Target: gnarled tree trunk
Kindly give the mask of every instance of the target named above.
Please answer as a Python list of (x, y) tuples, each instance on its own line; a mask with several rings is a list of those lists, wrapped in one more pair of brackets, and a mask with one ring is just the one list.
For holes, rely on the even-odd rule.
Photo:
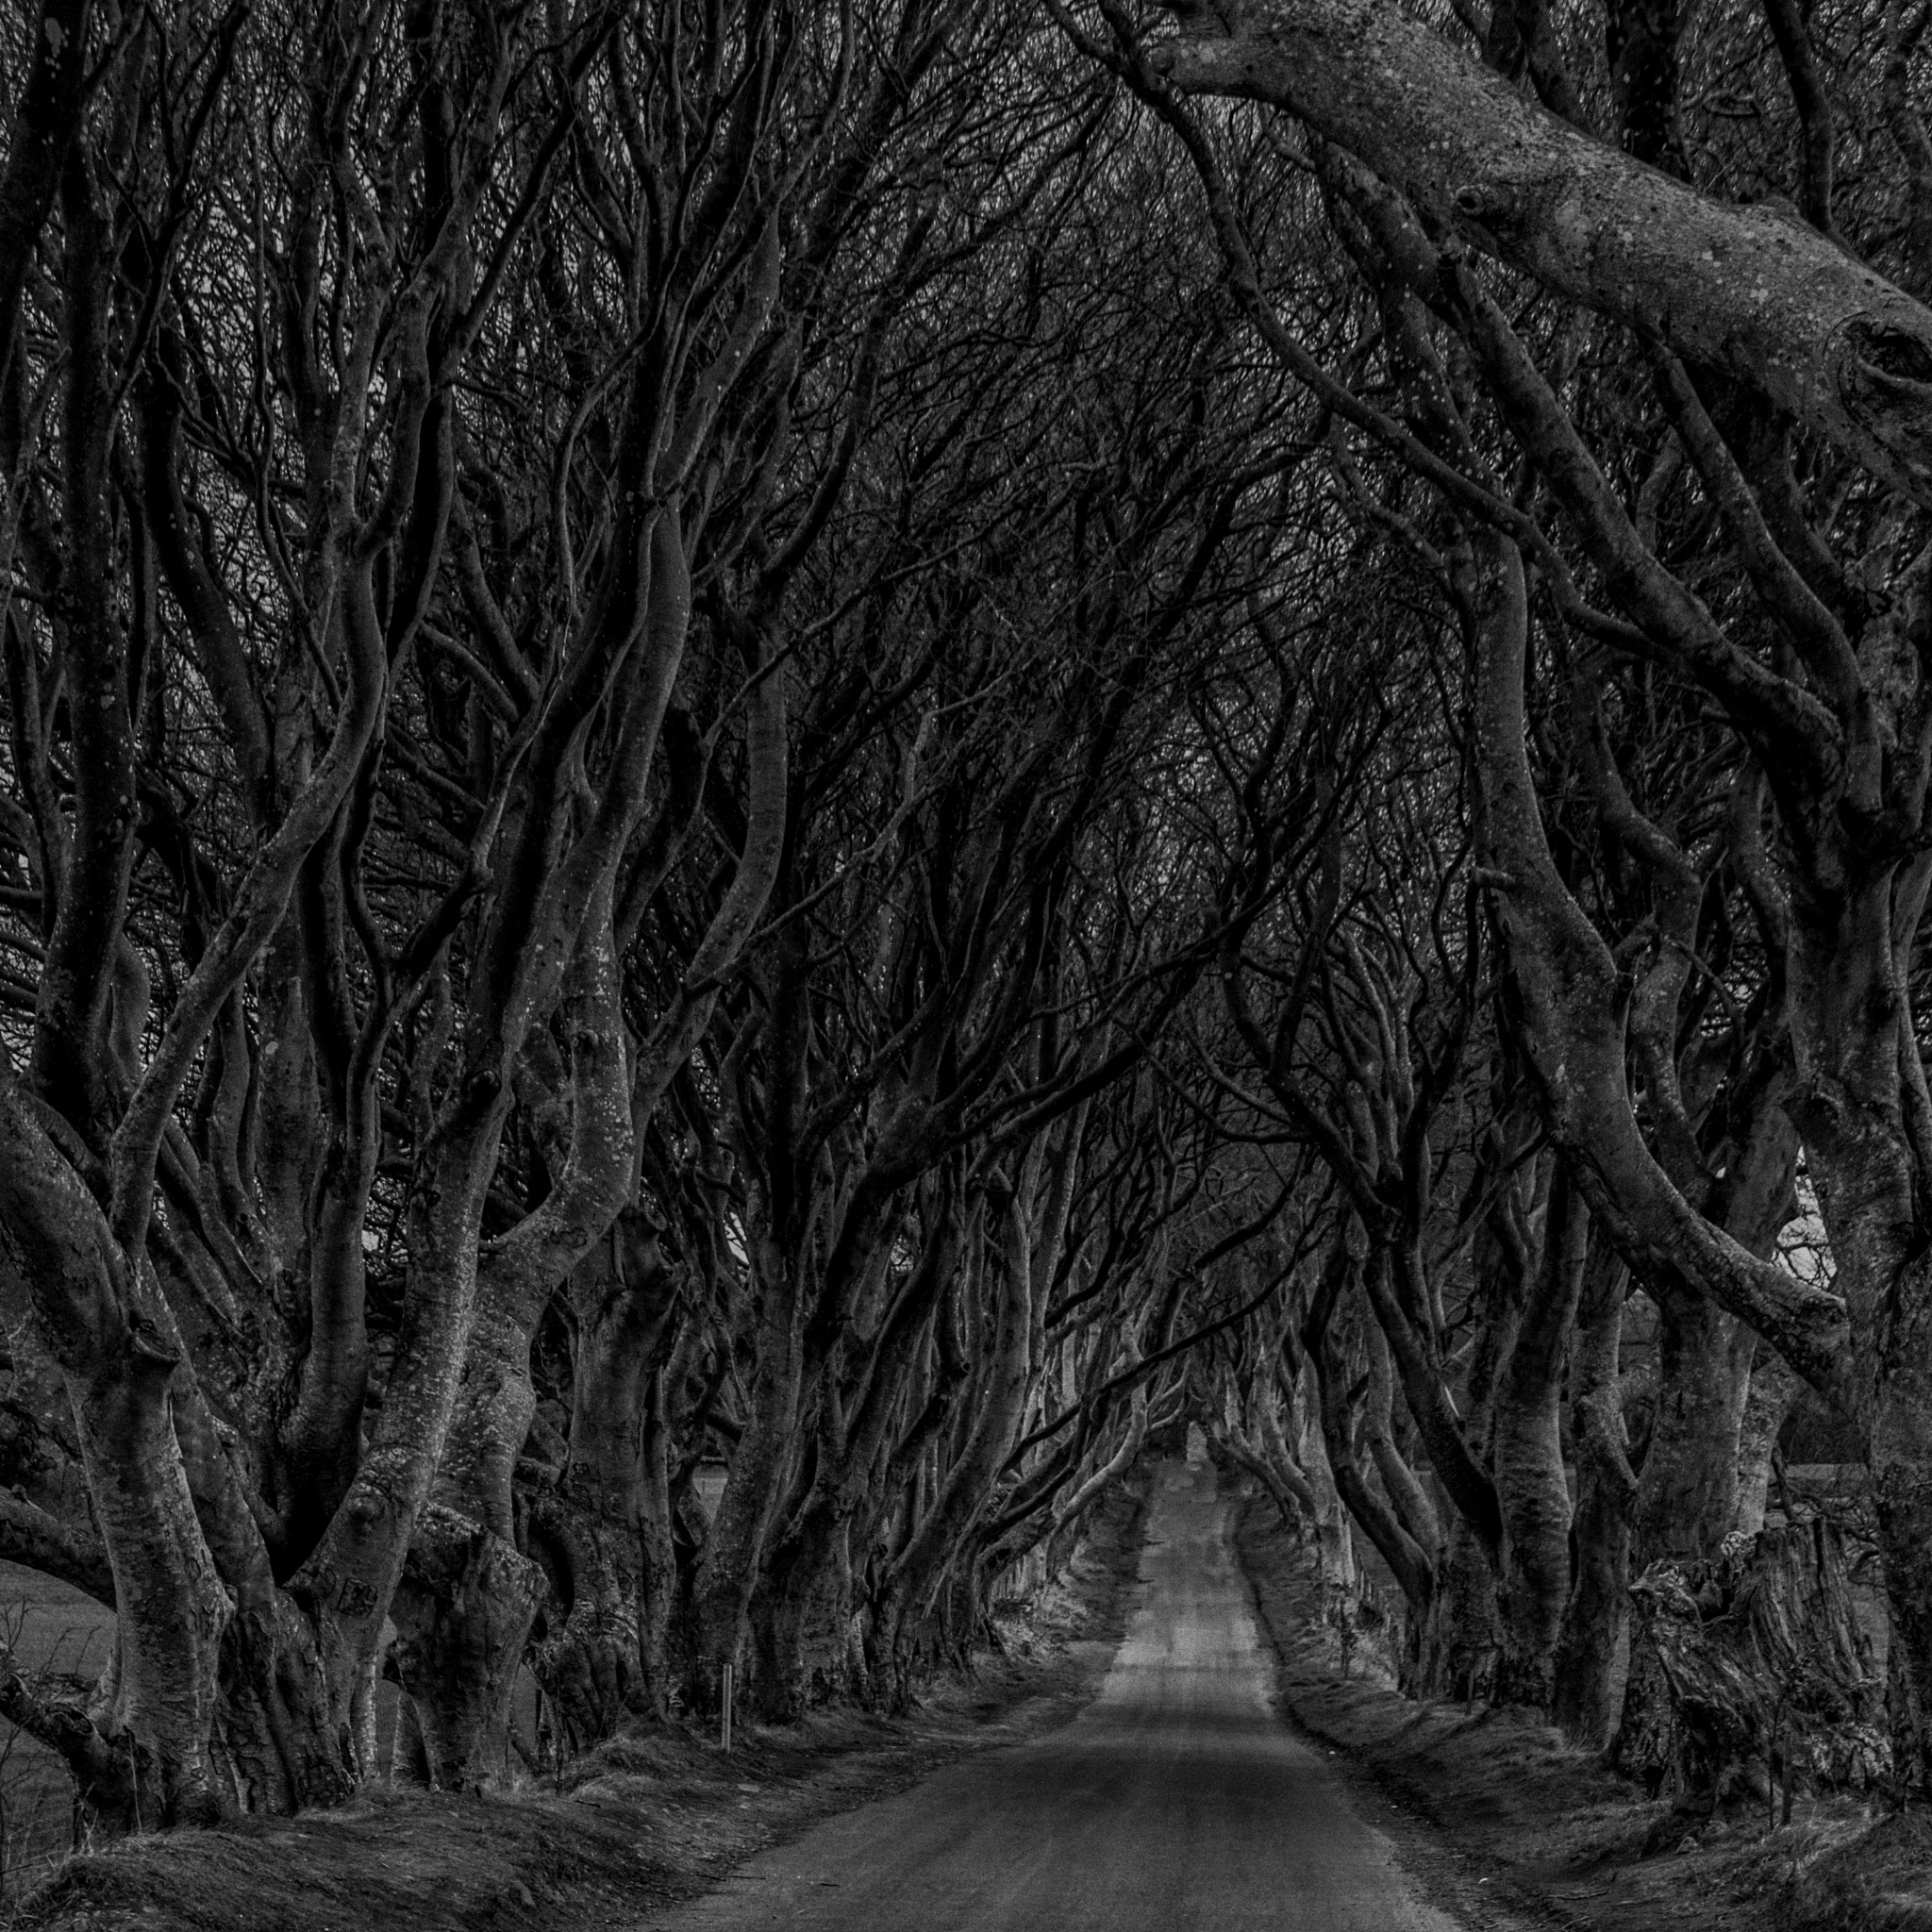
[(1884, 1688), (1854, 1613), (1836, 1529), (1823, 1518), (1746, 1538), (1740, 1535), (1714, 1559), (1651, 1565), (1631, 1587), (1635, 1609), (1626, 1712), (1616, 1748), (1617, 1762), (1656, 1793), (1668, 1789), (1683, 1810), (1707, 1815), (1746, 1771), (1832, 1788), (1877, 1782), (1890, 1770)]
[(1627, 1625), (1632, 1512), (1638, 1482), (1629, 1466), (1619, 1363), (1627, 1271), (1600, 1233), (1593, 1241), (1579, 1304), (1571, 1357), (1572, 1433), (1578, 1474), (1572, 1532), (1575, 1561), (1554, 1665), (1553, 1720), (1576, 1742), (1593, 1750), (1607, 1745), (1622, 1715), (1617, 1666)]
[(1572, 1504), (1563, 1463), (1560, 1421), (1564, 1346), (1580, 1291), (1589, 1235), (1589, 1212), (1560, 1159), (1551, 1178), (1539, 1265), (1514, 1343), (1497, 1382), (1493, 1402), (1491, 1462), (1504, 1528), (1497, 1614), (1502, 1639), (1493, 1694), (1497, 1702), (1547, 1710), (1553, 1701), (1557, 1653), (1571, 1580)]

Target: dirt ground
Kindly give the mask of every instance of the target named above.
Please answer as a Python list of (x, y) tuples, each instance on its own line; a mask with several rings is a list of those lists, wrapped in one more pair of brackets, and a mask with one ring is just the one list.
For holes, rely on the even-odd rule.
[(678, 1726), (641, 1728), (577, 1760), (559, 1783), (463, 1798), (371, 1785), (351, 1807), (279, 1820), (245, 1820), (221, 1829), (152, 1835), (67, 1861), (4, 1918), (26, 1932), (616, 1932), (650, 1911), (706, 1890), (744, 1859), (829, 1814), (899, 1790), (965, 1753), (1029, 1736), (1068, 1720), (1094, 1692), (1119, 1638), (1141, 1543), (1144, 1498), (1139, 1488), (1103, 1505), (1082, 1555), (1024, 1619), (1003, 1625), (1007, 1651), (977, 1657), (973, 1674), (935, 1684), (917, 1713), (896, 1721), (851, 1709), (821, 1710), (794, 1730), (740, 1726), (731, 1755)]
[(1409, 1701), (1398, 1694), (1387, 1674), (1357, 1655), (1345, 1668), (1335, 1636), (1321, 1625), (1312, 1557), (1283, 1528), (1272, 1504), (1251, 1493), (1238, 1517), (1237, 1547), (1254, 1590), (1258, 1618), (1277, 1655), (1277, 1707), (1315, 1741), (1354, 1765), (1361, 1803), (1394, 1837), (1405, 1864), (1473, 1927), (1524, 1920), (1587, 1932), (1932, 1932), (1932, 1821), (1886, 1817), (1880, 1799), (1799, 1797), (1791, 1824), (1769, 1831), (1765, 1817), (1731, 1814), (1692, 1835), (1666, 1800), (1655, 1802), (1547, 1725), (1519, 1714)]

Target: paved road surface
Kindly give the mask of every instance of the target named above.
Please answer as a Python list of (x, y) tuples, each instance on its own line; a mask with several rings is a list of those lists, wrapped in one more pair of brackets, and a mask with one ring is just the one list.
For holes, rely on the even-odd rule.
[(649, 1923), (669, 1932), (1457, 1932), (1452, 1921), (1413, 1895), (1379, 1834), (1360, 1821), (1320, 1754), (1291, 1736), (1268, 1711), (1269, 1669), (1227, 1542), (1226, 1512), (1208, 1466), (1173, 1465), (1161, 1474), (1151, 1515), (1138, 1607), (1100, 1695), (1072, 1725), (1029, 1743), (980, 1754), (940, 1772), (908, 1791), (824, 1822), (790, 1844), (754, 1858), (717, 1892)]

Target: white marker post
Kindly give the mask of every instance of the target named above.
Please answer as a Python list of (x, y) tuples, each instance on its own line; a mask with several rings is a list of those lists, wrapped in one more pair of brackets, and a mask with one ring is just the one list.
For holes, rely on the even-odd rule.
[(732, 1730), (734, 1665), (727, 1660), (722, 1668), (721, 1743), (723, 1751), (728, 1755), (732, 1747)]

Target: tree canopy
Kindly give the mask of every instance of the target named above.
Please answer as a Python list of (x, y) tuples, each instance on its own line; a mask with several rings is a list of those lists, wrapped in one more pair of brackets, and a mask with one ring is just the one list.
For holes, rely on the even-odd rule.
[(1932, 144), (1920, 111), (1928, 12), (1877, 0), (1551, 8), (1531, 0), (1194, 5), (391, 0), (43, 0), (0, 27), (0, 637), (7, 669), (0, 768), (0, 1550), (115, 1607), (116, 1655), (97, 1683), (0, 1682), (0, 1711), (61, 1754), (106, 1827), (335, 1801), (375, 1772), (375, 1685), (401, 1686), (398, 1773), (463, 1788), (498, 1764), (511, 1684), (534, 1673), (561, 1749), (717, 1707), (726, 1664), (768, 1720), (840, 1696), (899, 1702), (1066, 1556), (1108, 1482), (1190, 1422), (1307, 1530), (1341, 1622), (1378, 1589), (1399, 1613), (1405, 1682), (1550, 1711), (1576, 1736), (1697, 1779), (1650, 1651), (1690, 1575), (1757, 1579), (1802, 1618), (1843, 1596), (1843, 1556), (1776, 1487), (1797, 1431), (1862, 1464), (1892, 1631), (1889, 1691), (1852, 1644), (1812, 1716), (1822, 1738), (1872, 1737), (1902, 1791), (1932, 1776), (1932, 1139), (1917, 934), (1932, 876)]

